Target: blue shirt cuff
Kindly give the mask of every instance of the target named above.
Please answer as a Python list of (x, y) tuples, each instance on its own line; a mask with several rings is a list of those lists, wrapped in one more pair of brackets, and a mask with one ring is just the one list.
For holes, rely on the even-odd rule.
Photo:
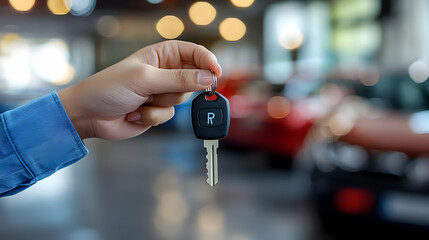
[(55, 91), (25, 105), (4, 113), (0, 115), (0, 196), (10, 195), (19, 192), (38, 181), (52, 174), (58, 170), (71, 164), (86, 156), (88, 151), (71, 122), (56, 92)]

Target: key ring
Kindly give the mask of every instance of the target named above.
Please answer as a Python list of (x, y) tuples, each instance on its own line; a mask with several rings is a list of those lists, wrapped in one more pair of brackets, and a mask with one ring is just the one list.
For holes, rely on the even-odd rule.
[(206, 89), (206, 92), (210, 92), (208, 94), (208, 96), (212, 96), (216, 91), (217, 85), (217, 78), (216, 74), (212, 71), (211, 71), (213, 79), (213, 84)]

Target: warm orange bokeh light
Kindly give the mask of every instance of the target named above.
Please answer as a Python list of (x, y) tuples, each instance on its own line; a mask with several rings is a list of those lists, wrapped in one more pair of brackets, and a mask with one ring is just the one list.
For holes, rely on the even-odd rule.
[(245, 24), (240, 20), (236, 18), (225, 18), (227, 19), (223, 20), (219, 26), (219, 31), (221, 35), (225, 40), (230, 41), (237, 41), (241, 39), (245, 34), (247, 29)]
[(167, 39), (174, 39), (181, 35), (184, 30), (184, 25), (182, 21), (177, 17), (172, 15), (167, 15), (162, 18), (158, 21), (156, 25), (156, 29), (161, 36)]
[(244, 8), (251, 6), (254, 2), (254, 0), (231, 0), (231, 2), (234, 6)]
[(199, 2), (196, 2), (190, 7), (189, 12), (189, 16), (192, 21), (197, 25), (207, 25), (209, 24), (215, 19), (216, 15), (216, 10), (210, 3), (201, 1), (197, 1)]
[(285, 97), (281, 96), (274, 96), (269, 100), (267, 105), (267, 109), (269, 116), (275, 119), (282, 119), (284, 118), (290, 113), (291, 109), (291, 105), (289, 101)]
[(18, 11), (27, 11), (31, 9), (34, 5), (35, 4), (35, 0), (9, 0), (9, 2), (14, 9)]
[(69, 13), (71, 8), (71, 1), (69, 0), (48, 0), (47, 3), (47, 5), (50, 11), (55, 15), (65, 15)]

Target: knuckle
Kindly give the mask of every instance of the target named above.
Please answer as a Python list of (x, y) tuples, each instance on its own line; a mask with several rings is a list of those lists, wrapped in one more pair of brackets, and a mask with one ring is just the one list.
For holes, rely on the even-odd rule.
[(189, 98), (190, 94), (186, 93), (183, 93), (179, 95), (177, 99), (176, 105), (178, 105), (184, 102)]
[(184, 94), (180, 94), (178, 98), (177, 99), (176, 105), (178, 105), (182, 103), (186, 100), (186, 95)]
[(152, 69), (149, 65), (145, 64), (141, 65), (138, 69), (139, 73), (138, 72), (139, 76), (143, 79), (146, 79), (150, 77), (152, 75), (151, 73)]
[(199, 44), (195, 47), (199, 50), (204, 51), (208, 51), (208, 49), (204, 46)]
[(164, 109), (160, 112), (156, 111), (151, 111), (150, 117), (150, 125), (153, 126), (157, 126), (166, 122), (171, 119), (174, 115), (175, 111), (174, 107), (169, 107)]
[(182, 103), (186, 100), (185, 94), (181, 93), (177, 94), (172, 95), (169, 101), (167, 102), (169, 102), (169, 106), (174, 106), (178, 105)]
[(150, 107), (142, 107), (144, 108), (140, 111), (142, 116), (142, 118), (141, 119), (142, 123), (152, 126), (157, 122), (157, 115), (155, 111)]
[(201, 45), (197, 45), (195, 49), (195, 53), (194, 58), (197, 63), (201, 63), (202, 61), (204, 56), (208, 53), (210, 53), (210, 51), (205, 47)]
[(151, 87), (151, 80), (153, 75), (154, 75), (152, 67), (148, 65), (144, 64), (139, 66), (135, 69), (135, 76), (137, 77), (132, 78), (134, 83), (133, 85), (138, 92), (143, 95), (147, 96), (151, 95), (152, 90)]
[(184, 71), (179, 70), (175, 70), (177, 71), (174, 71), (174, 77), (176, 81), (179, 86), (184, 86), (186, 83), (186, 77), (187, 77)]

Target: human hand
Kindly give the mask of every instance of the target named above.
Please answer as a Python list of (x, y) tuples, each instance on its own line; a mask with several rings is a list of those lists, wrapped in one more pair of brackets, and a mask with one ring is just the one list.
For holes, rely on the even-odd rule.
[(213, 80), (210, 70), (214, 71), (218, 78), (222, 72), (215, 56), (203, 46), (188, 42), (178, 41), (166, 41), (140, 49), (120, 62), (105, 69), (93, 75), (84, 81), (61, 90), (58, 94), (65, 109), (74, 126), (82, 139), (94, 137), (106, 139), (126, 139), (139, 135), (151, 127), (166, 122), (174, 116), (174, 106), (183, 102), (190, 96), (191, 92), (206, 89), (211, 85)]

